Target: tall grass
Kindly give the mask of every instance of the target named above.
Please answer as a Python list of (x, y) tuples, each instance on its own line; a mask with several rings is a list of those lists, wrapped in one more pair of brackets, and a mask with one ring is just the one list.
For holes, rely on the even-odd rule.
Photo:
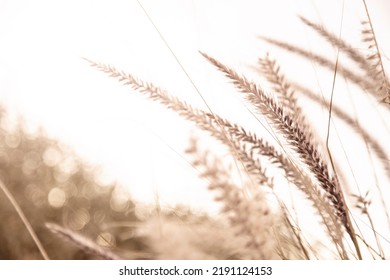
[[(288, 80), (275, 60), (268, 55), (259, 58), (256, 71), (272, 85), (269, 91), (257, 82), (250, 80), (213, 56), (202, 51), (200, 55), (226, 77), (253, 110), (253, 114), (264, 119), (274, 139), (253, 131), (249, 131), (242, 126), (220, 116), (207, 106), (207, 110), (199, 109), (165, 91), (158, 86), (109, 65), (86, 59), (90, 65), (116, 79), (152, 100), (160, 103), (207, 132), (229, 151), (235, 167), (229, 166), (209, 149), (201, 149), (196, 139), (192, 139), (187, 154), (201, 177), (207, 180), (209, 189), (216, 194), (216, 200), (222, 203), (221, 216), (223, 226), (230, 233), (228, 243), (239, 245), (234, 248), (237, 258), (251, 259), (334, 258), (341, 259), (386, 258), (390, 248), (388, 233), (377, 226), (382, 222), (372, 217), (380, 213), (370, 211), (369, 194), (378, 192), (381, 215), (388, 219), (388, 206), (382, 190), (385, 184), (376, 179), (377, 185), (363, 195), (358, 188), (352, 190), (345, 177), (349, 173), (335, 162), (337, 158), (329, 144), (330, 123), (341, 120), (353, 133), (354, 141), (363, 141), (372, 160), (366, 163), (369, 171), (379, 162), (381, 166), (379, 170), (375, 168), (374, 178), (385, 173), (385, 181), (389, 182), (390, 168), (389, 153), (385, 144), (359, 122), (359, 118), (343, 109), (343, 105), (333, 102), (334, 87), (338, 76), (343, 77), (348, 84), (354, 85), (353, 91), (359, 94), (369, 94), (368, 100), (375, 99), (375, 107), (388, 113), (390, 101), (390, 83), (384, 68), (380, 50), (365, 1), (364, 3), (367, 13), (362, 29), (362, 48), (368, 51), (368, 56), (324, 27), (302, 17), (301, 21), (337, 50), (337, 58), (333, 60), (293, 44), (264, 36), (258, 36), (272, 46), (284, 49), (292, 55), (298, 55), (330, 71), (333, 76), (332, 94), (329, 101), (324, 99), (314, 91), (303, 86), (298, 82)], [(299, 101), (303, 96), (328, 111), (327, 133), (325, 139), (318, 135), (315, 124)], [(311, 235), (301, 221), (305, 219), (298, 208), (276, 190), (282, 187), (292, 193), (298, 193), (296, 204), (305, 204), (313, 219), (314, 227), (318, 227), (323, 234), (319, 237)], [(244, 179), (239, 183), (235, 182), (232, 169), (236, 169)], [(345, 54), (353, 63), (345, 64), (338, 54)], [(365, 221), (371, 232), (363, 231), (361, 221)], [(209, 233), (202, 232), (201, 238), (206, 239)], [(165, 253), (166, 257), (175, 258), (174, 254), (170, 256)]]
[[(200, 109), (172, 95), (153, 83), (139, 78), (107, 64), (84, 59), (93, 67), (107, 74), (137, 92), (175, 112), (214, 138), (226, 151), (222, 158), (196, 136), (190, 137), (186, 155), (195, 171), (207, 182), (208, 187), (221, 207), (218, 217), (201, 217), (191, 214), (166, 213), (157, 208), (153, 216), (142, 223), (137, 223), (137, 234), (146, 240), (149, 248), (140, 253), (122, 252), (118, 254), (96, 243), (89, 238), (67, 228), (51, 223), (45, 225), (51, 232), (76, 245), (82, 250), (103, 259), (139, 258), (152, 259), (323, 259), (387, 259), (390, 252), (390, 220), (386, 195), (390, 177), (389, 150), (385, 142), (360, 121), (365, 118), (352, 101), (353, 112), (334, 100), (336, 77), (342, 77), (353, 94), (364, 97), (368, 104), (374, 104), (375, 113), (388, 115), (390, 110), (390, 84), (366, 2), (363, 1), (367, 16), (362, 25), (362, 46), (353, 46), (324, 27), (303, 17), (299, 17), (303, 24), (316, 33), (337, 50), (336, 60), (287, 42), (263, 36), (257, 37), (273, 47), (280, 48), (292, 55), (297, 55), (329, 71), (333, 80), (330, 98), (326, 99), (319, 93), (302, 85), (302, 81), (290, 81), (276, 61), (268, 52), (253, 64), (259, 80), (252, 80), (203, 50), (198, 53), (208, 64), (222, 74), (246, 103), (260, 126), (267, 127), (269, 134), (253, 131), (218, 114), (206, 103), (206, 109)], [(368, 160), (362, 163), (368, 176), (372, 176), (374, 184), (363, 191), (353, 171), (352, 163), (339, 164), (337, 151), (341, 148), (330, 145), (330, 134), (337, 132), (335, 123), (341, 123), (348, 132), (348, 139), (340, 140), (363, 143)], [(39, 239), (16, 201), (1, 180), (0, 187), (20, 217), (44, 259), (49, 258)], [(309, 104), (325, 110), (328, 115), (324, 133), (318, 133), (318, 127), (301, 99), (310, 100)], [(181, 67), (198, 92), (202, 94), (186, 70)], [(345, 63), (340, 55), (348, 56), (350, 63)], [(153, 23), (168, 48), (168, 43)], [(170, 48), (177, 62), (181, 63)], [(268, 81), (260, 85), (261, 79)], [(381, 121), (378, 117), (373, 125)]]

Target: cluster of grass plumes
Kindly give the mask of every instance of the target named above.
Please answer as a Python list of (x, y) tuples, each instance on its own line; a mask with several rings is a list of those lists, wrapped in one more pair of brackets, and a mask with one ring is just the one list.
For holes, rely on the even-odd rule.
[[(275, 60), (268, 55), (259, 59), (256, 69), (271, 84), (271, 91), (266, 91), (256, 82), (250, 80), (208, 54), (201, 52), (202, 56), (228, 78), (255, 111), (267, 121), (275, 141), (271, 141), (266, 137), (247, 130), (242, 126), (216, 114), (207, 106), (209, 110), (198, 109), (168, 93), (152, 83), (141, 80), (112, 66), (87, 60), (92, 66), (164, 105), (208, 133), (227, 148), (238, 172), (246, 177), (239, 186), (233, 179), (231, 170), (212, 152), (200, 149), (193, 138), (187, 152), (193, 165), (203, 179), (207, 180), (209, 189), (216, 194), (216, 200), (222, 204), (221, 216), (233, 244), (240, 244), (239, 248), (234, 248), (236, 258), (259, 259), (311, 259), (331, 257), (339, 259), (386, 258), (384, 244), (388, 243), (386, 235), (377, 231), (378, 220), (373, 219), (368, 196), (351, 189), (340, 177), (344, 176), (343, 169), (334, 163), (334, 156), (329, 146), (330, 123), (339, 119), (353, 131), (356, 139), (365, 143), (369, 154), (381, 163), (382, 170), (377, 171), (390, 179), (390, 169), (389, 152), (384, 144), (374, 136), (352, 115), (333, 102), (333, 87), (331, 97), (328, 101), (296, 82), (288, 81)], [(386, 75), (374, 30), (367, 10), (367, 19), (363, 28), (363, 40), (369, 52), (368, 57), (325, 28), (305, 18), (301, 18), (303, 23), (314, 30), (340, 52), (346, 54), (358, 67), (360, 72), (355, 71), (356, 66), (345, 66), (339, 59), (333, 60), (300, 47), (271, 38), (259, 37), (270, 44), (302, 57), (331, 71), (334, 84), (336, 75), (344, 77), (347, 82), (354, 84), (360, 93), (368, 93), (376, 99), (376, 106), (389, 109), (390, 83)], [(276, 190), (280, 183), (275, 183), (281, 174), (288, 189), (297, 191), (312, 211), (316, 224), (325, 235), (319, 239), (311, 236), (299, 222), (299, 213), (295, 213), (295, 206), (288, 203)], [(297, 100), (302, 97), (306, 98), (329, 111), (327, 138), (323, 139), (316, 133), (315, 126)], [(379, 183), (374, 190), (378, 192), (384, 218), (388, 218), (388, 209)], [(365, 216), (374, 239), (367, 237), (356, 221), (364, 220)], [(168, 255), (163, 244), (158, 243), (160, 255), (166, 258), (176, 258)], [(153, 229), (144, 233), (153, 237)], [(171, 221), (164, 220), (168, 228)], [(360, 210), (359, 217), (354, 210)], [(324, 250), (331, 254), (323, 254)], [(207, 233), (201, 235), (206, 238)]]

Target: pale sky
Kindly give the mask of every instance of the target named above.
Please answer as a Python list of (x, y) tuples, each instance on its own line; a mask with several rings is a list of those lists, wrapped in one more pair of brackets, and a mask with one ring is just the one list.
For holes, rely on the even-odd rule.
[[(198, 207), (209, 208), (213, 197), (197, 178), (197, 174), (182, 157), (188, 138), (188, 133), (194, 129), (173, 113), (90, 67), (81, 57), (112, 65), (145, 80), (150, 81), (196, 106), (204, 107), (205, 105), (137, 2), (132, 0), (48, 1), (0, 0), (0, 100), (13, 112), (23, 115), (31, 127), (42, 126), (49, 135), (71, 146), (85, 159), (103, 166), (109, 178), (115, 179), (126, 185), (135, 199), (153, 203), (157, 193), (163, 205), (183, 203)], [(217, 111), (239, 121), (248, 118), (247, 111), (231, 85), (198, 54), (199, 49), (217, 58), (241, 72), (250, 72), (249, 66), (255, 64), (255, 59), (269, 51), (290, 74), (293, 79), (310, 80), (312, 73), (294, 70), (297, 66), (286, 53), (270, 47), (257, 39), (255, 35), (265, 35), (304, 46), (316, 51), (325, 48), (325, 43), (318, 44), (318, 37), (300, 22), (296, 15), (302, 15), (338, 33), (342, 16), (343, 22), (342, 37), (356, 42), (361, 29), (360, 20), (364, 19), (363, 1), (345, 0), (343, 12), (341, 0), (314, 1), (282, 0), (270, 1), (256, 0), (224, 1), (196, 0), (140, 1), (143, 6), (208, 103)], [(385, 0), (367, 1), (387, 64), (390, 53), (390, 42), (387, 34), (390, 26), (389, 1)]]

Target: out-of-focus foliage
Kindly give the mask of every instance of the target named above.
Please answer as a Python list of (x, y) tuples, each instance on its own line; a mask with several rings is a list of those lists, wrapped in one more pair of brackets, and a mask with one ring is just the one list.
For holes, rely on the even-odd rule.
[[(15, 198), (38, 236), (51, 259), (92, 259), (97, 257), (88, 255), (74, 245), (62, 239), (49, 231), (45, 226), (46, 222), (56, 223), (88, 237), (101, 245), (132, 252), (143, 250), (143, 246), (139, 239), (133, 235), (134, 228), (117, 226), (122, 222), (137, 222), (137, 218), (134, 212), (134, 204), (126, 193), (115, 184), (104, 185), (98, 180), (99, 174), (99, 168), (87, 164), (80, 159), (68, 148), (54, 140), (48, 138), (42, 131), (33, 134), (26, 132), (23, 121), (19, 121), (10, 128), (5, 110), (1, 106), (0, 111), (0, 179)], [(0, 259), (41, 259), (42, 257), (28, 232), (10, 202), (0, 190)], [(118, 251), (119, 256), (124, 251)]]

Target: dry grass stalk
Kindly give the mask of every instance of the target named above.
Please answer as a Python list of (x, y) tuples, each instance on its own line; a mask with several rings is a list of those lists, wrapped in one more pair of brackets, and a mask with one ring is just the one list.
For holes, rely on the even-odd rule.
[(82, 250), (87, 253), (98, 257), (107, 260), (117, 260), (122, 259), (107, 248), (101, 246), (94, 242), (88, 238), (76, 232), (69, 229), (64, 228), (58, 225), (51, 223), (46, 223), (46, 227), (52, 232), (57, 235), (65, 239), (78, 247)]
[(10, 202), (20, 218), (27, 230), (37, 247), (39, 251), (43, 258), (43, 259), (48, 260), (50, 259), (47, 253), (38, 237), (35, 232), (27, 218), (17, 202), (13, 196), (9, 191), (2, 181), (0, 179), (0, 189), (3, 191), (7, 198)]

